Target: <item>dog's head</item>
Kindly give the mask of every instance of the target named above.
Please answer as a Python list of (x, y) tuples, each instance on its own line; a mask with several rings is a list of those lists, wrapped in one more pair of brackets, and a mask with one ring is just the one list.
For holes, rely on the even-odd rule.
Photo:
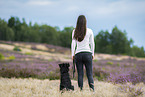
[(69, 68), (70, 64), (68, 63), (61, 63), (63, 64), (59, 64), (60, 70), (62, 73), (68, 72), (69, 70)]

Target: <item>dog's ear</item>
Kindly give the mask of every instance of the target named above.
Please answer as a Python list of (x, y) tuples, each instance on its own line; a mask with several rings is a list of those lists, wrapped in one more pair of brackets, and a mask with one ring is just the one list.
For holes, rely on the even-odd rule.
[(71, 64), (67, 63), (67, 67), (71, 66), (69, 65)]
[(62, 66), (62, 64), (59, 64), (60, 69)]

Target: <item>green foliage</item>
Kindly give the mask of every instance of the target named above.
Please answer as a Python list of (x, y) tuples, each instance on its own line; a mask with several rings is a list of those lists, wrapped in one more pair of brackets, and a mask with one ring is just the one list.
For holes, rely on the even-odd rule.
[(113, 62), (107, 62), (107, 64), (112, 65), (113, 65)]
[(44, 25), (40, 26), (40, 29), (39, 29), (41, 33), (40, 37), (41, 35), (41, 42), (44, 43), (52, 44), (57, 45), (58, 37), (59, 34), (57, 33), (56, 29), (50, 26)]
[(0, 19), (0, 40), (2, 40), (13, 41), (14, 39), (14, 31), (10, 28), (8, 26), (6, 21), (5, 23), (5, 21)]
[(127, 34), (126, 32), (123, 32), (116, 27), (114, 27), (111, 34), (110, 38), (112, 49), (112, 53), (115, 54), (127, 54), (128, 52), (129, 50), (130, 52), (130, 41), (128, 41)]
[(26, 52), (25, 55), (32, 55), (34, 54), (30, 52)]
[(95, 38), (96, 48), (96, 52), (103, 53), (118, 54), (129, 54), (130, 50), (130, 46), (133, 42), (133, 40), (132, 39), (128, 40), (127, 35), (125, 31), (123, 32), (120, 30), (115, 26), (113, 29), (111, 34), (107, 31), (103, 32), (105, 31), (100, 31), (98, 35), (97, 34)]
[(3, 60), (4, 58), (3, 54), (0, 53), (0, 60)]
[(117, 66), (120, 66), (119, 62), (118, 64), (117, 62)]
[(52, 59), (48, 59), (49, 62), (52, 62), (54, 60)]
[(131, 56), (141, 57), (145, 57), (145, 52), (143, 47), (140, 48), (136, 46), (133, 46), (131, 49), (131, 53), (132, 51)]
[(99, 53), (103, 53), (116, 54), (128, 55), (140, 57), (145, 57), (145, 52), (143, 47), (140, 48), (136, 46), (133, 46), (133, 42), (135, 42), (131, 39), (128, 39), (126, 31), (123, 32), (117, 28), (117, 27), (116, 25), (113, 29), (111, 34), (107, 31), (103, 32), (105, 31), (101, 31), (98, 33), (99, 34), (95, 36), (95, 42), (96, 46), (95, 51)]
[(93, 72), (95, 77), (100, 81), (105, 80), (109, 74), (106, 72), (105, 73), (105, 68), (100, 69), (100, 68), (95, 69), (97, 68), (93, 68)]
[(17, 46), (15, 46), (13, 50), (16, 51), (23, 51)]
[(14, 56), (9, 56), (9, 58), (8, 59), (12, 61), (13, 60), (15, 60), (15, 56), (13, 55)]
[(95, 59), (92, 61), (96, 62), (99, 60)]
[(54, 72), (52, 71), (51, 71), (48, 76), (50, 80), (55, 80), (60, 78), (60, 76)]
[(110, 35), (108, 31), (102, 32), (104, 31), (100, 31), (98, 35), (96, 35), (95, 40), (96, 46), (96, 50), (94, 51), (101, 53), (111, 53), (112, 52), (112, 48), (110, 44)]
[(104, 72), (105, 68), (105, 67), (103, 67), (102, 69)]
[(71, 35), (72, 37), (72, 32), (74, 28), (72, 27), (65, 27), (63, 31), (61, 31), (59, 38), (60, 42), (60, 46), (67, 47), (71, 47), (71, 42), (72, 38)]

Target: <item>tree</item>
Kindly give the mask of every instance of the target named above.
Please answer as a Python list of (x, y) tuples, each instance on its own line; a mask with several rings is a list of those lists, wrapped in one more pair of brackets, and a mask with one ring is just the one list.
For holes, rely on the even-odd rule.
[(12, 29), (8, 27), (7, 22), (3, 21), (5, 20), (0, 19), (0, 40), (2, 40), (13, 41), (14, 39), (14, 33)]
[(130, 49), (130, 41), (128, 41), (127, 36), (128, 35), (124, 32), (123, 32), (116, 27), (118, 26), (115, 26), (112, 31), (111, 36), (110, 34), (110, 39), (112, 47), (112, 53), (115, 54), (127, 54)]
[(15, 20), (16, 22), (15, 17), (11, 17), (8, 21), (8, 26), (12, 28), (16, 25), (15, 22), (16, 24)]
[(39, 29), (41, 34), (41, 42), (44, 43), (52, 44), (57, 45), (58, 38), (58, 34), (55, 28), (51, 27), (52, 26), (43, 25), (39, 27), (41, 28)]
[(36, 22), (33, 27), (30, 21), (29, 25), (28, 30), (29, 33), (28, 38), (30, 42), (36, 42), (40, 43), (41, 41), (42, 36), (41, 35), (40, 31), (40, 27)]
[(101, 31), (97, 34), (99, 35), (96, 35), (95, 39), (95, 43), (96, 47), (95, 46), (96, 50), (94, 51), (101, 53), (110, 53), (113, 51), (111, 50), (112, 48), (110, 44), (110, 35), (108, 31), (103, 32), (105, 31)]
[(15, 39), (13, 40), (17, 41), (21, 41), (21, 23), (18, 17), (11, 17), (8, 21), (8, 26), (13, 29), (15, 37), (14, 36)]
[(65, 27), (61, 32), (59, 36), (60, 43), (59, 41), (60, 46), (67, 47), (69, 47), (70, 49), (71, 45), (72, 38), (71, 35), (72, 37), (72, 32), (74, 28), (72, 26), (70, 27)]
[(140, 48), (136, 46), (133, 46), (131, 49), (132, 53), (131, 54), (132, 56), (141, 57), (145, 57), (145, 52), (143, 47)]

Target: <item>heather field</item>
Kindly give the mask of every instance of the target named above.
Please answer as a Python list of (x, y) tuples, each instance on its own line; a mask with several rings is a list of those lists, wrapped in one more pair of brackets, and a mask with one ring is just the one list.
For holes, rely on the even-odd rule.
[(58, 64), (66, 62), (70, 64), (70, 77), (72, 78), (72, 62), (71, 58), (70, 49), (46, 44), (32, 43), (14, 42), (10, 42), (0, 41), (0, 93), (0, 97), (60, 97), (58, 96), (67, 97), (75, 97), (73, 96), (80, 97), (84, 96), (87, 97), (130, 97), (137, 97), (135, 96), (141, 97), (145, 96), (145, 75), (144, 77), (145, 71), (145, 58), (139, 58), (127, 56), (119, 55), (99, 54), (95, 54), (93, 62), (93, 74), (95, 81), (95, 92), (90, 92), (87, 84), (86, 75), (83, 81), (85, 81), (84, 86), (84, 91), (79, 91), (76, 80), (77, 74), (71, 83), (75, 86), (75, 91), (71, 91), (61, 94), (59, 91), (59, 83), (60, 73)]

